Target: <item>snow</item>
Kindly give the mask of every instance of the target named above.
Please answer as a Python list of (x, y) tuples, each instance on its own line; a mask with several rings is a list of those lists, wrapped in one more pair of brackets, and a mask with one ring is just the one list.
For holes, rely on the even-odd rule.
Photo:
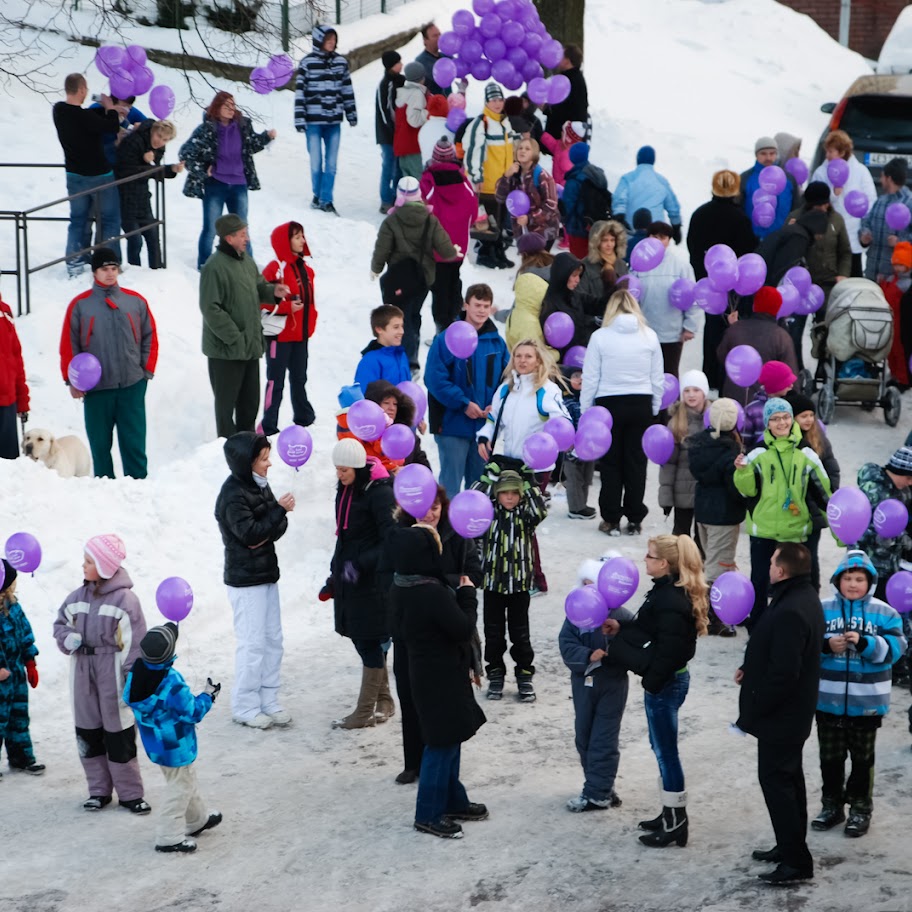
[[(0, 785), (4, 856), (0, 909), (61, 911), (118, 908), (205, 910), (458, 910), (486, 904), (501, 910), (758, 910), (801, 906), (830, 910), (907, 908), (908, 739), (902, 693), (879, 736), (874, 825), (865, 840), (846, 842), (840, 830), (809, 836), (819, 869), (815, 883), (783, 896), (759, 887), (749, 850), (773, 843), (756, 777), (754, 744), (726, 733), (738, 710), (733, 676), (746, 640), (702, 640), (692, 667), (692, 688), (681, 717), (681, 747), (690, 796), (691, 842), (685, 851), (648, 852), (636, 840), (636, 820), (657, 813), (656, 766), (646, 734), (640, 686), (633, 680), (622, 733), (619, 811), (573, 816), (562, 805), (580, 788), (568, 680), (555, 645), (564, 601), (580, 560), (614, 546), (639, 563), (646, 538), (605, 539), (592, 524), (568, 521), (559, 495), (540, 535), (551, 592), (532, 604), (539, 700), (531, 707), (506, 700), (484, 706), (489, 722), (463, 750), (463, 778), (472, 799), (489, 804), (491, 820), (467, 826), (462, 843), (433, 840), (413, 832), (414, 789), (392, 783), (401, 766), (399, 721), (361, 732), (330, 731), (329, 721), (353, 705), (361, 670), (350, 643), (333, 634), (331, 605), (316, 601), (333, 546), (331, 447), (335, 438), (335, 393), (350, 378), (369, 333), (367, 314), (380, 298), (368, 275), (369, 255), (379, 222), (372, 105), (381, 65), (374, 62), (354, 75), (361, 120), (355, 130), (344, 126), (336, 198), (341, 220), (309, 211), (310, 181), (304, 139), (293, 131), (290, 92), (263, 97), (234, 86), (240, 103), (280, 134), (256, 162), (264, 189), (249, 196), (255, 259), (265, 265), (272, 226), (293, 217), (305, 225), (317, 275), (318, 329), (311, 345), (309, 392), (318, 414), (314, 457), (297, 475), (279, 462), (270, 473), (275, 492), (294, 491), (298, 504), (279, 549), (286, 644), (283, 695), (296, 723), (286, 731), (253, 732), (230, 723), (233, 637), (213, 505), (226, 471), (214, 424), (200, 331), (195, 264), (200, 205), (179, 194), (182, 178), (168, 184), (169, 269), (158, 273), (131, 267), (122, 282), (147, 296), (159, 325), (160, 367), (148, 393), (150, 478), (145, 481), (60, 478), (37, 463), (0, 461), (1, 538), (21, 529), (39, 536), (45, 559), (35, 577), (21, 576), (19, 595), (38, 637), (41, 684), (31, 695), (32, 735), (47, 773), (41, 780), (7, 773)], [(783, 130), (805, 137), (804, 158), (827, 121), (818, 108), (868, 69), (861, 58), (832, 42), (813, 22), (770, 0), (600, 2), (589, 2), (587, 72), (595, 124), (593, 160), (605, 166), (612, 188), (642, 143), (652, 144), (688, 215), (707, 198), (713, 170), (750, 166), (755, 136)], [(226, 815), (222, 827), (202, 837), (197, 855), (179, 860), (152, 853), (154, 822), (113, 809), (88, 817), (81, 809), (85, 786), (73, 741), (65, 659), (54, 646), (50, 627), (64, 596), (79, 584), (83, 542), (99, 532), (117, 532), (127, 543), (129, 569), (151, 625), (159, 621), (153, 593), (160, 579), (176, 574), (190, 580), (197, 602), (181, 629), (178, 666), (196, 688), (211, 674), (227, 692), (200, 727), (199, 778), (207, 800)], [(80, 407), (62, 386), (56, 351), (66, 303), (83, 287), (58, 266), (33, 276), (33, 315), (18, 321), (32, 392), (31, 426), (84, 436)], [(5, 100), (5, 161), (58, 161), (60, 151), (42, 99), (12, 85)], [(873, 413), (841, 408), (829, 430), (846, 479), (866, 460), (883, 461), (906, 435)], [(442, 22), (462, 3), (421, 1), (340, 30), (344, 49), (435, 16)], [(2, 170), (0, 182), (5, 209), (35, 205), (63, 193), (62, 173)], [(206, 101), (212, 91), (199, 76), (189, 81), (151, 65), (178, 94), (176, 150), (200, 118), (189, 89)], [(52, 36), (48, 65), (58, 85), (70, 70), (87, 69), (91, 91), (103, 90), (89, 49)], [(60, 255), (64, 225), (50, 223), (33, 232), (32, 263)], [(489, 281), (500, 307), (510, 304), (512, 275), (469, 266), (462, 281)], [(810, 814), (816, 813), (820, 781), (815, 738), (805, 752)], [(656, 471), (652, 468), (646, 536), (670, 529), (656, 505)], [(149, 29), (130, 37), (148, 46), (177, 48), (175, 33)], [(148, 799), (155, 808), (161, 796), (160, 774), (142, 757)], [(838, 550), (826, 537), (820, 553), (825, 571), (834, 567)], [(80, 34), (96, 34), (90, 12), (72, 14)], [(687, 346), (683, 370), (699, 363), (699, 342)], [(417, 39), (401, 51), (407, 61), (421, 48)], [(468, 107), (478, 110), (479, 87), (472, 85)], [(740, 566), (749, 567), (745, 539)]]

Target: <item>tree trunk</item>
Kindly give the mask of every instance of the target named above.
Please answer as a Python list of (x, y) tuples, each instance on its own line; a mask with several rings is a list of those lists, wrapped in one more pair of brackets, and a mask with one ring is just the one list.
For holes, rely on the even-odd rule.
[(585, 0), (535, 0), (535, 4), (539, 12), (540, 18), (547, 28), (549, 33), (564, 44), (575, 44), (584, 47), (584, 24)]

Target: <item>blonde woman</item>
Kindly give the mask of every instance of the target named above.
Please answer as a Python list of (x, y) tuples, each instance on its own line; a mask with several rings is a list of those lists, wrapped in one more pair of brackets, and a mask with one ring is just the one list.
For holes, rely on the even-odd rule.
[(585, 355), (580, 410), (585, 411), (594, 404), (607, 408), (613, 416), (612, 445), (600, 464), (602, 480), (599, 503), (602, 520), (599, 529), (606, 534), (619, 536), (622, 516), (628, 519), (625, 531), (629, 535), (640, 534), (648, 509), (644, 502), (647, 462), (642, 446), (642, 436), (660, 410), (664, 384), (663, 356), (656, 333), (647, 326), (636, 299), (625, 290), (613, 293), (605, 309), (601, 328), (592, 334)]
[(600, 317), (608, 300), (616, 289), (618, 279), (629, 272), (625, 258), (627, 250), (627, 234), (621, 222), (610, 220), (595, 222), (589, 234), (589, 253), (585, 260), (579, 284), (574, 294), (579, 299), (586, 316)]
[(521, 190), (530, 198), (530, 208), (526, 214), (512, 217), (513, 232), (516, 239), (527, 233), (533, 233), (541, 236), (549, 249), (561, 230), (556, 186), (552, 175), (539, 165), (540, 145), (533, 139), (522, 139), (514, 147), (514, 160), (497, 183), (494, 196), (502, 205), (512, 191)]
[(608, 650), (609, 659), (641, 676), (644, 689), (644, 704), (650, 741), (659, 766), (663, 809), (656, 818), (639, 822), (639, 828), (649, 831), (639, 840), (649, 847), (664, 847), (674, 842), (681, 846), (687, 845), (688, 831), (684, 774), (678, 752), (678, 712), (688, 693), (690, 679), (687, 664), (695, 654), (697, 637), (705, 635), (708, 627), (708, 587), (703, 572), (703, 562), (696, 544), (688, 535), (664, 535), (649, 539), (645, 556), (645, 571), (655, 582), (634, 619), (625, 623), (610, 618), (603, 626), (604, 632), (615, 636)]

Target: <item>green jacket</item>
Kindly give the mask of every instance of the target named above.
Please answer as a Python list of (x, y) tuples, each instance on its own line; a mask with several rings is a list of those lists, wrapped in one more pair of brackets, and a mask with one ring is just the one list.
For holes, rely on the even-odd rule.
[(764, 432), (764, 444), (747, 454), (748, 465), (735, 469), (734, 485), (748, 502), (747, 532), (752, 536), (782, 542), (805, 542), (813, 531), (812, 515), (824, 514), (831, 491), (828, 477), (817, 454), (808, 446), (799, 448), (802, 438), (798, 424), (794, 422), (788, 437), (774, 438), (767, 428)]
[(253, 259), (245, 253), (226, 252), (221, 244), (204, 265), (200, 275), (200, 309), (203, 316), (202, 349), (204, 355), (211, 358), (244, 361), (260, 359), (265, 353), (259, 303), (274, 303), (274, 286), (264, 280)]
[(435, 252), (441, 260), (454, 260), (460, 255), (437, 216), (432, 215), (422, 201), (403, 205), (388, 216), (380, 226), (371, 262), (371, 271), (379, 275), (386, 265), (391, 266), (407, 258), (413, 258), (421, 265), (428, 288), (432, 285), (436, 276)]

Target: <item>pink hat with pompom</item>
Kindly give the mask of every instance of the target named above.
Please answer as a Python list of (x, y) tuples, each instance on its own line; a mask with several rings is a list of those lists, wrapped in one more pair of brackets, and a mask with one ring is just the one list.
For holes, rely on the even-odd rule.
[(117, 571), (126, 557), (125, 545), (121, 538), (114, 534), (103, 534), (91, 538), (85, 545), (85, 552), (94, 562), (100, 576), (105, 579), (110, 579)]

